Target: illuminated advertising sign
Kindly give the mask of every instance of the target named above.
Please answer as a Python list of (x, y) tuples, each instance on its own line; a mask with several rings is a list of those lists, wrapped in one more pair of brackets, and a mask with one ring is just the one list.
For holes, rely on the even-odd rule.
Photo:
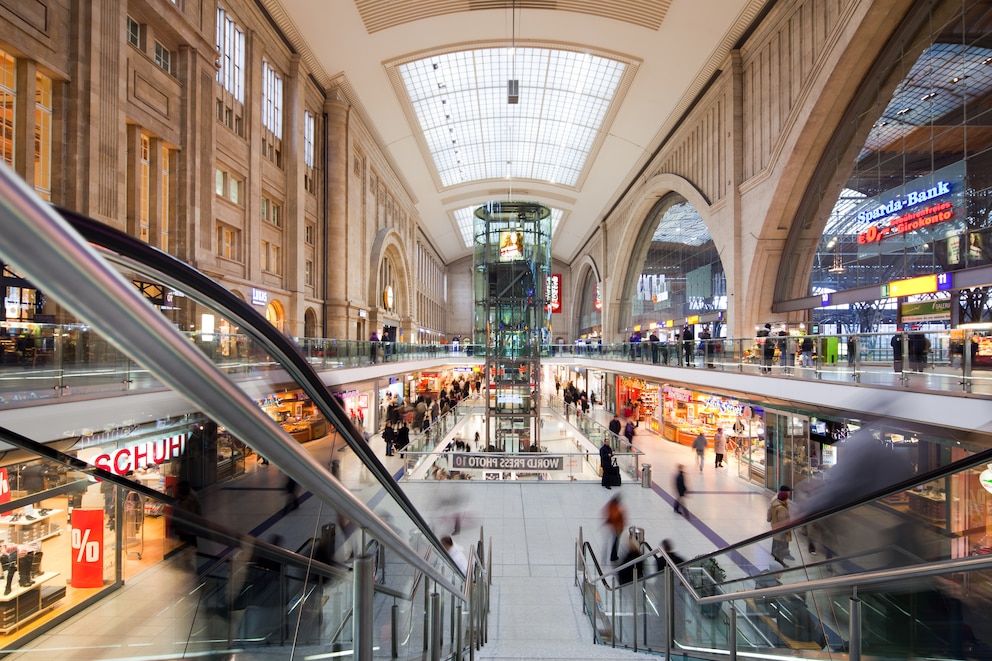
[(881, 286), (881, 298), (895, 298), (916, 295), (934, 293), (940, 291), (950, 291), (953, 287), (953, 279), (950, 273), (940, 273), (887, 283)]
[(97, 467), (119, 475), (125, 475), (134, 470), (152, 465), (160, 464), (178, 457), (184, 453), (188, 434), (182, 433), (177, 435), (152, 441), (147, 441), (121, 449), (96, 455), (90, 462)]
[(863, 246), (871, 246), (893, 237), (902, 236), (954, 220), (960, 216), (964, 207), (965, 171), (963, 162), (958, 162), (898, 187), (889, 190), (873, 198), (866, 198), (859, 203), (855, 218), (850, 219), (859, 225), (858, 243)]
[(880, 241), (891, 236), (905, 233), (948, 221), (954, 218), (954, 210), (951, 202), (947, 201), (936, 205), (928, 206), (918, 211), (902, 215), (893, 220), (886, 226), (881, 227), (873, 225), (858, 235), (858, 242), (862, 244)]
[(10, 485), (8, 477), (7, 468), (0, 468), (0, 503), (5, 503), (11, 501), (11, 494)]
[(499, 257), (500, 261), (513, 261), (523, 259), (523, 235), (522, 231), (514, 230), (505, 230), (500, 232), (499, 237)]
[(547, 306), (551, 313), (562, 313), (561, 290), (562, 274), (552, 274), (547, 277), (546, 284), (546, 292), (545, 299), (547, 302)]
[(76, 508), (72, 510), (70, 525), (71, 586), (75, 588), (96, 588), (103, 586), (104, 530), (104, 511), (100, 509), (86, 509)]
[(259, 306), (266, 306), (268, 303), (268, 291), (255, 288), (252, 288), (250, 293), (252, 305)]
[(602, 311), (602, 300), (600, 283), (596, 282), (594, 286), (594, 298), (593, 307), (595, 311), (600, 312)]

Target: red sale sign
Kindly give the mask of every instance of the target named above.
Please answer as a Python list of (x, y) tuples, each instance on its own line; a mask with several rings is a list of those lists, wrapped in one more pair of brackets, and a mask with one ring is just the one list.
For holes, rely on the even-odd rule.
[(5, 503), (11, 501), (11, 493), (7, 469), (5, 468), (0, 468), (0, 503)]
[(71, 585), (75, 588), (86, 588), (103, 587), (103, 552), (104, 511), (100, 509), (77, 509), (72, 510), (70, 525)]

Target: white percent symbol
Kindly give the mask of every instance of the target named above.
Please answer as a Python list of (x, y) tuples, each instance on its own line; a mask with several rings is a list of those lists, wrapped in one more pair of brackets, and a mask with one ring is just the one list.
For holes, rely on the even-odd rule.
[(99, 560), (99, 554), (100, 550), (98, 541), (89, 541), (90, 529), (81, 530), (73, 527), (71, 535), (71, 547), (77, 551), (76, 558), (76, 562), (95, 562)]

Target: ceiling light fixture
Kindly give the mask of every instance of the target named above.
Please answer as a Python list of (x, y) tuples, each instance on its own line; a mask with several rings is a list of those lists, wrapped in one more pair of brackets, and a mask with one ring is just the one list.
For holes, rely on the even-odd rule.
[[(519, 100), (519, 80), (512, 78), (507, 81), (507, 104), (518, 104)], [(515, 75), (515, 0), (513, 0), (511, 8), (511, 75)]]

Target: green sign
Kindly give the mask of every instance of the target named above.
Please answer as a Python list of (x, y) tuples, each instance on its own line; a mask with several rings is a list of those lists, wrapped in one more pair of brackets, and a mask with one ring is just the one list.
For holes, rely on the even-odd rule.
[(909, 303), (903, 303), (901, 309), (903, 322), (942, 321), (949, 321), (950, 317), (952, 301), (948, 300), (934, 300), (930, 301), (925, 301)]

